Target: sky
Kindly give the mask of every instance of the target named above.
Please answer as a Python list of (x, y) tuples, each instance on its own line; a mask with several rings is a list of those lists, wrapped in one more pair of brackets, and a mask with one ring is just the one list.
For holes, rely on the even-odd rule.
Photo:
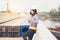
[[(32, 9), (36, 9), (40, 12), (46, 11), (50, 11), (52, 9), (57, 9), (60, 4), (60, 2), (59, 4), (60, 0), (8, 0), (9, 2), (9, 9), (15, 12), (29, 12), (31, 8)], [(7, 4), (7, 0), (0, 0), (0, 12), (2, 9), (2, 11), (7, 9), (7, 5), (5, 4)]]

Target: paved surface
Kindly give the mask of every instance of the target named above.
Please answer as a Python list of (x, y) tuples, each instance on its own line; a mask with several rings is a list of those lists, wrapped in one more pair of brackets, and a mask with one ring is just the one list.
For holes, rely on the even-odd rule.
[(15, 38), (3, 37), (1, 37), (0, 40), (23, 40), (21, 37)]

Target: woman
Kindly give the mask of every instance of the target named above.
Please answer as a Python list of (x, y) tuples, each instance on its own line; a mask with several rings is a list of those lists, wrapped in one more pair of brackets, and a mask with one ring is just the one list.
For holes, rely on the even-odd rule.
[(36, 9), (32, 9), (30, 13), (31, 17), (30, 21), (29, 19), (30, 23), (30, 32), (28, 38), (29, 36), (29, 40), (32, 40), (34, 34), (36, 33), (37, 25), (39, 18), (37, 14), (37, 10)]
[(29, 26), (30, 29), (27, 33), (23, 35), (23, 39), (26, 40), (27, 40), (26, 36), (28, 36), (28, 40), (32, 40), (33, 36), (36, 32), (37, 24), (39, 19), (37, 14), (37, 10), (35, 9), (31, 9), (31, 13), (30, 11), (31, 18), (29, 19), (30, 27)]

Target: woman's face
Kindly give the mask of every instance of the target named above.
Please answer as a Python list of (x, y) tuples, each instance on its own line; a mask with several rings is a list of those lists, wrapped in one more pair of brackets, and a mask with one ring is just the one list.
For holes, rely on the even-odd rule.
[(31, 10), (31, 14), (34, 14), (35, 12)]

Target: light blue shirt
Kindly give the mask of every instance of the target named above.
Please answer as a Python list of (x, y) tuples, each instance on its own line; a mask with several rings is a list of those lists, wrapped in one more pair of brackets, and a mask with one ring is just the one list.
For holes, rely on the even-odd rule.
[(32, 26), (36, 27), (39, 19), (37, 14), (33, 16), (33, 20), (36, 22), (32, 22)]
[(37, 14), (33, 16), (33, 20), (36, 22), (32, 22), (32, 26), (36, 27), (39, 19), (38, 15)]

